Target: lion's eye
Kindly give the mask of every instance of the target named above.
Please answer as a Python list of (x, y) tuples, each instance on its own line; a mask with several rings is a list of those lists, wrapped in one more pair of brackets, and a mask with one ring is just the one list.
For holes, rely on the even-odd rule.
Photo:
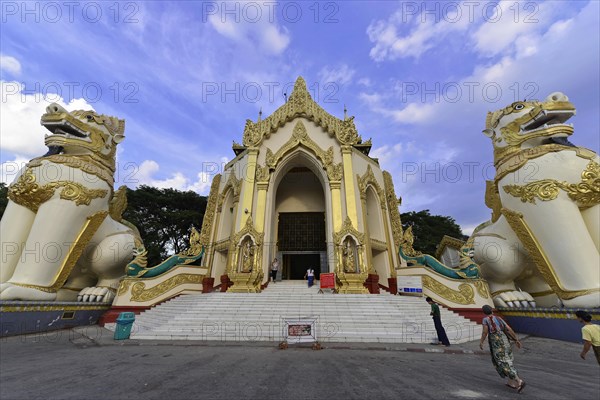
[(517, 104), (515, 104), (514, 107), (515, 110), (522, 110), (525, 106), (523, 104), (519, 103)]

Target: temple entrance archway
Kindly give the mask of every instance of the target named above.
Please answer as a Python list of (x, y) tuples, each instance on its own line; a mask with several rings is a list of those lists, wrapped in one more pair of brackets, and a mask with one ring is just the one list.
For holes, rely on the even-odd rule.
[(302, 279), (308, 268), (313, 268), (317, 278), (319, 273), (329, 271), (328, 252), (327, 246), (329, 231), (327, 197), (324, 187), (326, 181), (316, 165), (317, 161), (305, 152), (300, 149), (283, 161), (278, 169), (272, 194), (272, 209), (271, 238), (273, 238), (272, 257), (278, 257), (281, 262), (281, 268), (278, 279)]

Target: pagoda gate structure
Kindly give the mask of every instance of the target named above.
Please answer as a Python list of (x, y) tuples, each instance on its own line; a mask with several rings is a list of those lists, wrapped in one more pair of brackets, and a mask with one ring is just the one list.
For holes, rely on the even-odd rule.
[(396, 294), (396, 270), (401, 263), (396, 250), (401, 245), (402, 231), (398, 207), (399, 201), (394, 191), (391, 175), (381, 169), (377, 159), (370, 157), (371, 141), (363, 141), (355, 126), (353, 117), (338, 118), (328, 113), (313, 100), (303, 78), (299, 77), (288, 100), (270, 116), (255, 122), (247, 119), (241, 144), (233, 143), (235, 156), (213, 180), (199, 241), (206, 248), (202, 265), (207, 269), (205, 277), (215, 284), (221, 283), (220, 291), (255, 293), (260, 291), (268, 284), (270, 265), (276, 257), (281, 264), (277, 279), (303, 279), (307, 269), (313, 268), (318, 278), (319, 273), (335, 272), (337, 291), (341, 293), (378, 293), (381, 286)]

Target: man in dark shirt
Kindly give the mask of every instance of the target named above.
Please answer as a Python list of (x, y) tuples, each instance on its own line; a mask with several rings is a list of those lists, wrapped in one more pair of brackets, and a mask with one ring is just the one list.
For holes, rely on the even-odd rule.
[(430, 315), (432, 316), (437, 334), (438, 338), (438, 343), (432, 343), (430, 344), (438, 345), (442, 344), (448, 347), (450, 344), (449, 340), (443, 327), (441, 322), (441, 318), (439, 306), (429, 297), (426, 298), (427, 303), (431, 305), (431, 311)]

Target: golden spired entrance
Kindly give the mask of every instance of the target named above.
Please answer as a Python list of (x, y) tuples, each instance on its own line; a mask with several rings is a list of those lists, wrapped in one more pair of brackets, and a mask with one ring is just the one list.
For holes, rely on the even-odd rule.
[[(381, 170), (377, 159), (369, 156), (372, 141), (364, 139), (358, 134), (353, 117), (344, 116), (340, 119), (321, 108), (311, 97), (304, 80), (299, 76), (287, 101), (265, 119), (260, 115), (257, 121), (247, 120), (241, 143), (233, 143), (235, 158), (226, 164), (222, 175), (217, 175), (213, 181), (201, 234), (201, 242), (206, 248), (207, 284), (220, 282), (221, 289), (231, 292), (260, 292), (268, 282), (269, 268), (275, 256), (279, 259), (286, 278), (302, 278), (307, 268), (318, 262), (314, 267), (317, 272), (335, 272), (339, 293), (367, 293), (365, 284), (370, 282), (369, 291), (379, 292), (378, 282), (389, 285), (390, 292), (396, 293), (396, 269), (401, 265), (395, 250), (401, 243), (402, 233), (397, 200), (390, 175)], [(311, 234), (303, 233), (302, 224), (286, 228), (284, 220), (289, 213), (298, 221), (314, 216), (319, 222)]]

